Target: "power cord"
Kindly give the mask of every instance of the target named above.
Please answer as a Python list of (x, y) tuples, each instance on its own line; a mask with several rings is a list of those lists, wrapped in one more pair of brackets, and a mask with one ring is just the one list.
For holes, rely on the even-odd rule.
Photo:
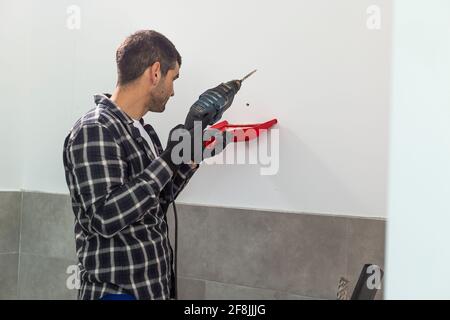
[(178, 296), (177, 277), (178, 273), (177, 264), (178, 241), (178, 220), (176, 206), (174, 198), (173, 189), (173, 185), (172, 183), (171, 190), (171, 197), (174, 215), (174, 225), (175, 249), (173, 254), (174, 258), (174, 283), (173, 281), (174, 289), (174, 299), (178, 301)]
[[(171, 188), (170, 186), (171, 196), (171, 200), (173, 208), (174, 218), (174, 231), (175, 245), (175, 249), (173, 253), (174, 261), (174, 279), (173, 283), (174, 289), (174, 299), (178, 301), (178, 287), (177, 285), (178, 281), (177, 277), (178, 273), (178, 264), (177, 260), (178, 246), (178, 218), (176, 206), (173, 191), (173, 182), (171, 182)], [(196, 168), (198, 168), (199, 167), (198, 163)]]

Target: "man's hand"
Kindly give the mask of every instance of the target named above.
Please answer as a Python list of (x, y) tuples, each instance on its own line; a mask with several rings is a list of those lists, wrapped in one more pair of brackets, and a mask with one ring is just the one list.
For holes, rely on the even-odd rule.
[[(200, 123), (190, 130), (186, 130), (184, 126), (179, 124), (170, 131), (167, 146), (161, 156), (170, 167), (175, 172), (181, 163), (185, 163), (195, 167), (202, 161), (207, 158), (212, 157), (222, 152), (232, 140), (232, 134), (226, 131), (222, 132), (216, 129), (211, 129), (201, 130)], [(212, 138), (215, 142), (206, 148), (203, 137), (208, 141)]]
[(179, 124), (170, 130), (168, 140), (166, 148), (162, 153), (160, 156), (164, 161), (168, 164), (174, 174), (178, 169), (178, 168), (181, 163), (178, 163), (173, 161), (172, 152), (175, 147), (178, 143), (178, 142), (179, 141), (174, 139), (175, 134), (183, 130), (185, 130), (183, 124)]

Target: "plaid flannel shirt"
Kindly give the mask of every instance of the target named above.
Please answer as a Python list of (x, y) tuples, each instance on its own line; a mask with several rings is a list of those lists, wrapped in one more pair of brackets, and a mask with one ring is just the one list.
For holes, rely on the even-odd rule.
[(175, 199), (199, 166), (193, 167), (183, 163), (175, 174), (159, 155), (163, 151), (159, 139), (151, 126), (147, 124), (143, 126), (152, 139), (157, 155), (153, 155), (152, 151), (133, 123), (133, 119), (123, 112), (109, 99), (110, 95), (95, 95), (96, 106), (77, 121), (65, 140), (63, 156), (66, 179), (70, 192), (75, 220), (75, 237), (81, 285), (78, 295), (78, 299), (98, 299), (109, 293), (125, 293), (133, 295), (138, 299), (168, 299), (173, 297), (173, 251), (169, 240), (166, 213), (171, 201), (171, 187)]

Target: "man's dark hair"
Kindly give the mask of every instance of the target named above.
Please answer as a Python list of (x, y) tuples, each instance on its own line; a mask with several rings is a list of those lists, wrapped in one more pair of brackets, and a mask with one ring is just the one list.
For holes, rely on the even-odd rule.
[(166, 75), (169, 69), (174, 69), (177, 61), (181, 67), (181, 56), (171, 41), (161, 34), (152, 30), (141, 30), (127, 37), (119, 47), (116, 52), (116, 59), (118, 75), (117, 85), (124, 85), (129, 83), (141, 76), (148, 67), (159, 61), (161, 66), (161, 72), (162, 76)]

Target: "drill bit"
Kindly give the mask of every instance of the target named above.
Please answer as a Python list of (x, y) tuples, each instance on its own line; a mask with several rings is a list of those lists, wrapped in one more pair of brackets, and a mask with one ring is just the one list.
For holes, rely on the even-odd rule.
[(256, 69), (254, 70), (245, 76), (239, 81), (242, 82), (253, 74), (258, 70)]

